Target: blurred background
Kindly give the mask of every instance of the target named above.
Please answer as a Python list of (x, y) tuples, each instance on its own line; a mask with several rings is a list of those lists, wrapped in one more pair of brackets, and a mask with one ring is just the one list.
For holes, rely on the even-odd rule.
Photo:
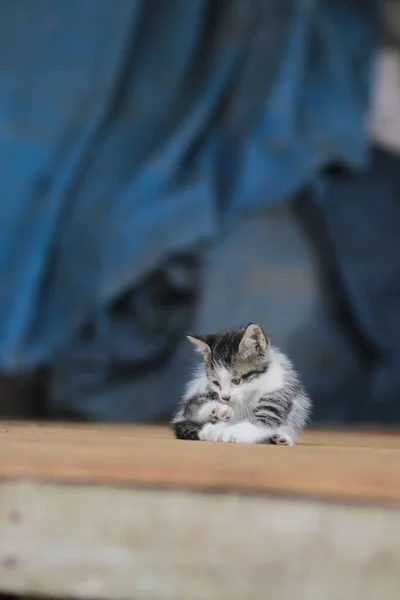
[(187, 331), (203, 333), (257, 321), (296, 363), (315, 404), (314, 424), (399, 423), (400, 415), (400, 4), (369, 0), (0, 0), (0, 417), (164, 423), (174, 409), (195, 360), (183, 336)]

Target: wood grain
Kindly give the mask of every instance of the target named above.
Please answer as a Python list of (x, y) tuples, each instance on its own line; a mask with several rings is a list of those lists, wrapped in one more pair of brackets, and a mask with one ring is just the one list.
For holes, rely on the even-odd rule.
[(2, 423), (0, 427), (0, 480), (25, 480), (74, 483), (126, 485), (138, 487), (266, 493), (355, 501), (400, 504), (400, 436), (393, 434), (350, 432), (308, 432), (301, 444), (293, 448), (250, 445), (212, 444), (200, 442), (185, 442), (174, 440), (168, 430), (161, 428), (149, 428), (106, 426), (47, 425)]
[[(81, 440), (82, 436), (102, 439), (103, 436), (111, 436), (113, 440), (117, 438), (147, 437), (173, 440), (173, 435), (167, 426), (135, 426), (94, 424), (90, 425), (77, 423), (60, 423), (8, 421), (0, 421), (0, 440), (4, 439), (2, 435), (7, 434), (7, 439), (14, 437), (38, 435), (42, 437), (62, 435), (63, 439), (68, 438), (71, 442), (74, 438)], [(359, 447), (395, 448), (400, 449), (400, 429), (354, 429), (338, 428), (333, 430), (321, 429), (310, 429), (298, 440), (298, 445), (311, 445)]]

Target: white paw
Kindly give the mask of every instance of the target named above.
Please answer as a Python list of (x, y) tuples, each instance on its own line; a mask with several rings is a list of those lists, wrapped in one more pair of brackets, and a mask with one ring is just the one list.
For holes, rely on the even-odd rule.
[(216, 442), (221, 442), (224, 429), (228, 426), (223, 421), (219, 423), (208, 423), (204, 425), (199, 434), (199, 438), (201, 441)]
[(292, 438), (287, 434), (279, 433), (277, 433), (271, 437), (271, 440), (273, 444), (280, 445), (293, 446), (294, 442)]
[(216, 401), (212, 401), (204, 404), (200, 409), (198, 414), (198, 418), (199, 422), (205, 423), (210, 421), (214, 422), (219, 421), (225, 421), (230, 420), (233, 414), (233, 411), (231, 407)]
[(237, 443), (250, 444), (257, 443), (265, 437), (265, 433), (255, 426), (248, 422), (242, 422), (231, 426), (227, 426), (222, 433), (222, 437), (221, 441), (229, 443)]
[(233, 415), (233, 411), (231, 407), (226, 405), (220, 404), (219, 404), (212, 410), (211, 414), (213, 418), (223, 421), (227, 421), (231, 419)]

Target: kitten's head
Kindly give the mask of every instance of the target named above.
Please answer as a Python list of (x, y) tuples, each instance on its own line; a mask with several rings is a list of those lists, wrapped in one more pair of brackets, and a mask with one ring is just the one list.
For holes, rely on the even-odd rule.
[(270, 344), (267, 337), (258, 325), (251, 323), (245, 328), (214, 334), (200, 336), (196, 335), (187, 335), (188, 339), (194, 344), (196, 350), (203, 358), (205, 362), (207, 375), (212, 389), (218, 393), (221, 400), (225, 402), (242, 401), (256, 384), (258, 378), (268, 369)]

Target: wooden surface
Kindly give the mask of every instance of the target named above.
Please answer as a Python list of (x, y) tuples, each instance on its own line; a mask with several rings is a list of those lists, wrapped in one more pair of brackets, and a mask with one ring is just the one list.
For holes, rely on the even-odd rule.
[(382, 595), (388, 600), (399, 598), (400, 548), (400, 437), (395, 433), (309, 431), (295, 448), (176, 441), (166, 428), (105, 427), (0, 423), (0, 591), (26, 595), (127, 600), (255, 600), (272, 597), (276, 600), (374, 600)]
[(398, 600), (400, 564), (400, 510), (325, 502), (230, 494), (201, 493), (172, 490), (153, 490), (118, 487), (4, 482), (0, 487), (0, 590), (19, 594), (67, 598), (88, 598), (150, 600), (321, 600)]
[(167, 429), (157, 428), (46, 425), (2, 423), (0, 427), (0, 480), (45, 481), (51, 482), (126, 485), (137, 487), (265, 493), (373, 503), (400, 504), (400, 436), (394, 433), (342, 432), (308, 432), (297, 446), (292, 448), (283, 447), (176, 441)]

